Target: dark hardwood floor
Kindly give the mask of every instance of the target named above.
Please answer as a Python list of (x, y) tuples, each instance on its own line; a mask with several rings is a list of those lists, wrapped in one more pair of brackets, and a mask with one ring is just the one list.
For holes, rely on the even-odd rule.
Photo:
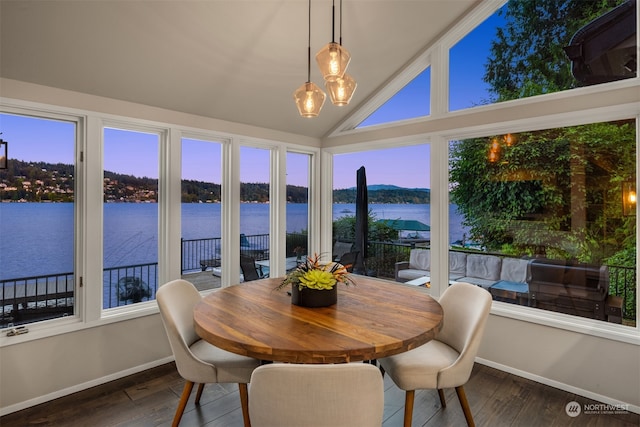
[[(1, 427), (28, 426), (100, 427), (107, 426), (170, 426), (184, 383), (171, 363), (2, 417), (0, 423)], [(576, 417), (569, 417), (565, 410), (567, 403), (577, 400), (583, 408), (585, 403), (596, 403), (584, 398), (485, 366), (476, 364), (471, 378), (465, 388), (477, 426), (541, 426), (581, 426), (640, 426), (640, 416), (629, 412), (620, 414), (581, 414)], [(232, 384), (211, 384), (206, 386), (199, 407), (194, 406), (194, 390), (180, 426), (241, 427), (242, 422), (237, 385)], [(416, 391), (413, 425), (433, 427), (452, 426), (466, 426), (465, 420), (454, 390), (446, 390), (447, 408), (442, 410), (436, 391)], [(387, 376), (385, 380), (385, 415), (383, 427), (402, 426), (403, 416), (404, 392), (396, 387)]]

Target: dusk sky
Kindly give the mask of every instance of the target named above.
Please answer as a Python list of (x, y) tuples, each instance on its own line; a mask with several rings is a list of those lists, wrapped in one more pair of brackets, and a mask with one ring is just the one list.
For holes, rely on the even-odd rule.
[[(334, 160), (334, 188), (347, 188), (355, 186), (356, 171), (361, 165), (366, 167), (368, 184), (389, 184), (411, 188), (429, 188), (429, 145), (424, 145), (337, 155)], [(9, 142), (9, 159), (28, 160), (69, 163), (73, 161), (73, 126), (63, 122), (36, 120), (12, 115), (0, 115), (0, 129), (2, 139)], [(480, 104), (488, 98), (487, 85), (482, 80), (485, 64), (496, 27), (501, 24), (501, 18), (494, 15), (451, 49), (450, 65), (450, 110), (457, 110)], [(133, 175), (158, 178), (158, 139), (156, 135), (110, 129), (105, 129), (104, 166), (106, 170)], [(429, 67), (360, 125), (365, 126), (428, 115), (430, 111), (430, 68)], [(183, 178), (214, 182), (220, 182), (220, 145), (194, 140), (186, 140), (183, 146)], [(241, 153), (241, 182), (268, 182), (268, 150), (242, 148)], [(287, 167), (287, 183), (297, 185), (306, 185), (307, 175), (307, 164), (298, 156), (293, 156)], [(423, 171), (423, 173), (403, 173), (408, 164), (412, 164), (412, 171)], [(416, 164), (423, 165), (423, 168), (415, 168)]]

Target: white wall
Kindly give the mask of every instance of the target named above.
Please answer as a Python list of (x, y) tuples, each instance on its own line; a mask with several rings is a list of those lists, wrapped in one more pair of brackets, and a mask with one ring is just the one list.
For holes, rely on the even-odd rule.
[(25, 342), (0, 348), (0, 415), (11, 412), (122, 377), (172, 360), (172, 353), (159, 314), (156, 314)]
[(604, 403), (633, 405), (629, 410), (640, 414), (640, 346), (549, 326), (522, 321), (493, 314), (489, 320), (482, 345), (478, 356), (481, 363), (596, 400)]

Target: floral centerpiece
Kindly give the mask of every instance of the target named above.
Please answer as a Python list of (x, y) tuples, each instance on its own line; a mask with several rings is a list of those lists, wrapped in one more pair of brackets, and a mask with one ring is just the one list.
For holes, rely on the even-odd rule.
[(310, 307), (318, 307), (331, 305), (336, 303), (337, 299), (337, 286), (340, 282), (346, 285), (355, 284), (348, 271), (349, 265), (345, 265), (335, 262), (323, 263), (317, 253), (312, 256), (307, 257), (305, 261), (298, 265), (297, 268), (287, 275), (281, 283), (276, 289), (282, 289), (288, 285), (292, 285), (292, 304)]

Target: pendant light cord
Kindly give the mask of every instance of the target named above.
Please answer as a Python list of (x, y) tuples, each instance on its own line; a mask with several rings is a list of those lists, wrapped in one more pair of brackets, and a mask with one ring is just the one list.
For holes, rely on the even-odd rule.
[(342, 45), (342, 6), (342, 0), (340, 0), (340, 12), (339, 31), (339, 43), (341, 47)]
[(311, 0), (309, 0), (308, 5), (308, 76), (307, 83), (311, 82), (310, 76), (311, 52), (311, 45), (310, 47), (311, 39)]
[(335, 0), (333, 0), (332, 3), (332, 43), (335, 43)]

